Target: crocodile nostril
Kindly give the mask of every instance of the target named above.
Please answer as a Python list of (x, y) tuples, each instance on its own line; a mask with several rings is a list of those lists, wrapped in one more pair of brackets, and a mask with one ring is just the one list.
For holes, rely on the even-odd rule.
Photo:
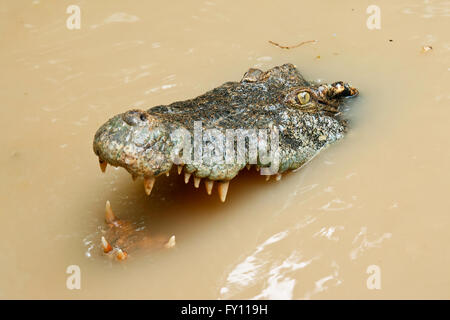
[(131, 126), (135, 126), (138, 125), (139, 121), (140, 112), (136, 110), (132, 110), (123, 114), (122, 118), (127, 124)]

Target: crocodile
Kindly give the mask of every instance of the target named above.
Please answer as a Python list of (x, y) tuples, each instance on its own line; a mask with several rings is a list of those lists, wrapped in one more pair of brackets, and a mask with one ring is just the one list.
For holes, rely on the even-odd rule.
[(101, 171), (105, 172), (108, 164), (126, 169), (134, 179), (143, 178), (145, 194), (150, 195), (157, 177), (170, 174), (172, 167), (176, 167), (178, 174), (184, 173), (184, 180), (187, 184), (192, 176), (196, 189), (204, 179), (207, 194), (211, 194), (216, 182), (220, 201), (225, 202), (230, 181), (242, 170), (253, 166), (269, 179), (273, 175), (278, 181), (285, 173), (295, 171), (303, 166), (328, 146), (343, 138), (348, 129), (348, 122), (343, 116), (345, 98), (357, 96), (359, 91), (348, 83), (340, 81), (329, 84), (306, 81), (294, 64), (284, 64), (265, 71), (253, 68), (249, 69), (240, 81), (227, 82), (193, 99), (155, 106), (147, 110), (132, 109), (111, 118), (99, 128), (94, 137), (93, 149), (99, 160)]

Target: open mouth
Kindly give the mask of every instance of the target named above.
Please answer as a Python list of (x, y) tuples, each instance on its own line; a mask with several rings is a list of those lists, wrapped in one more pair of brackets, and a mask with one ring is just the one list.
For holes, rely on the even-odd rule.
[[(217, 185), (217, 189), (220, 201), (225, 203), (229, 187), (230, 180), (220, 181), (216, 181), (205, 178), (196, 177), (194, 173), (188, 172), (185, 170), (185, 165), (173, 165), (176, 169), (176, 173), (180, 175), (184, 174), (184, 183), (187, 184), (191, 181), (191, 176), (193, 181), (194, 186), (196, 189), (200, 188), (203, 179), (203, 181), (207, 195), (211, 195), (215, 184)], [(172, 171), (171, 169), (157, 176), (139, 176), (131, 173), (132, 180), (135, 181), (139, 178), (143, 179), (144, 190), (147, 195), (150, 196), (156, 181), (156, 178), (162, 175), (169, 176)], [(99, 163), (101, 171), (105, 174), (108, 164), (108, 162), (99, 158)], [(260, 166), (248, 164), (244, 167), (248, 170), (255, 168), (258, 172), (261, 170)], [(274, 176), (276, 181), (280, 181), (282, 177), (282, 173), (276, 173)], [(271, 179), (271, 175), (265, 175), (266, 182)], [(126, 171), (130, 171), (129, 169), (125, 167)], [(112, 165), (116, 167), (118, 165)]]

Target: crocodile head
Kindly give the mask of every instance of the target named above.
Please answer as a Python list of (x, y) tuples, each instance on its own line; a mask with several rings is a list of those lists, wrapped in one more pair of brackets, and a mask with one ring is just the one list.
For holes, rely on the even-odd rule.
[[(170, 171), (173, 165), (178, 165), (179, 174), (184, 167), (186, 184), (190, 177), (194, 176), (194, 185), (198, 187), (201, 179), (205, 179), (206, 191), (210, 194), (214, 181), (219, 182), (219, 193), (221, 200), (225, 200), (229, 182), (246, 166), (254, 165), (258, 168), (272, 168), (264, 173), (280, 178), (283, 173), (297, 169), (306, 163), (327, 146), (342, 138), (346, 130), (346, 121), (342, 117), (342, 106), (345, 98), (356, 96), (359, 92), (350, 85), (341, 81), (330, 84), (317, 84), (306, 81), (292, 64), (285, 64), (264, 72), (258, 69), (249, 69), (240, 82), (228, 82), (194, 99), (154, 107), (147, 110), (131, 110), (115, 116), (102, 125), (95, 135), (93, 146), (103, 172), (108, 164), (125, 168), (134, 178), (142, 176), (147, 194), (151, 192), (156, 177)], [(180, 140), (184, 146), (191, 145), (192, 149), (180, 151)], [(235, 152), (228, 157), (228, 146)], [(262, 156), (264, 150), (272, 157)], [(180, 138), (179, 132), (189, 133)], [(240, 153), (239, 147), (244, 147), (244, 154)]]

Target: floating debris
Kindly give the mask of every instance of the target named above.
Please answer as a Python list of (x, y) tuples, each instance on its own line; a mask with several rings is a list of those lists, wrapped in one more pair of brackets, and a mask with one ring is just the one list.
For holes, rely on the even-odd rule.
[(291, 49), (296, 48), (308, 43), (315, 43), (319, 41), (317, 40), (312, 40), (304, 41), (298, 44), (291, 46), (283, 46), (275, 42), (269, 40), (268, 42), (273, 45), (278, 47), (282, 49)]
[(433, 49), (432, 46), (423, 46), (422, 49), (422, 53), (425, 53), (432, 50)]

